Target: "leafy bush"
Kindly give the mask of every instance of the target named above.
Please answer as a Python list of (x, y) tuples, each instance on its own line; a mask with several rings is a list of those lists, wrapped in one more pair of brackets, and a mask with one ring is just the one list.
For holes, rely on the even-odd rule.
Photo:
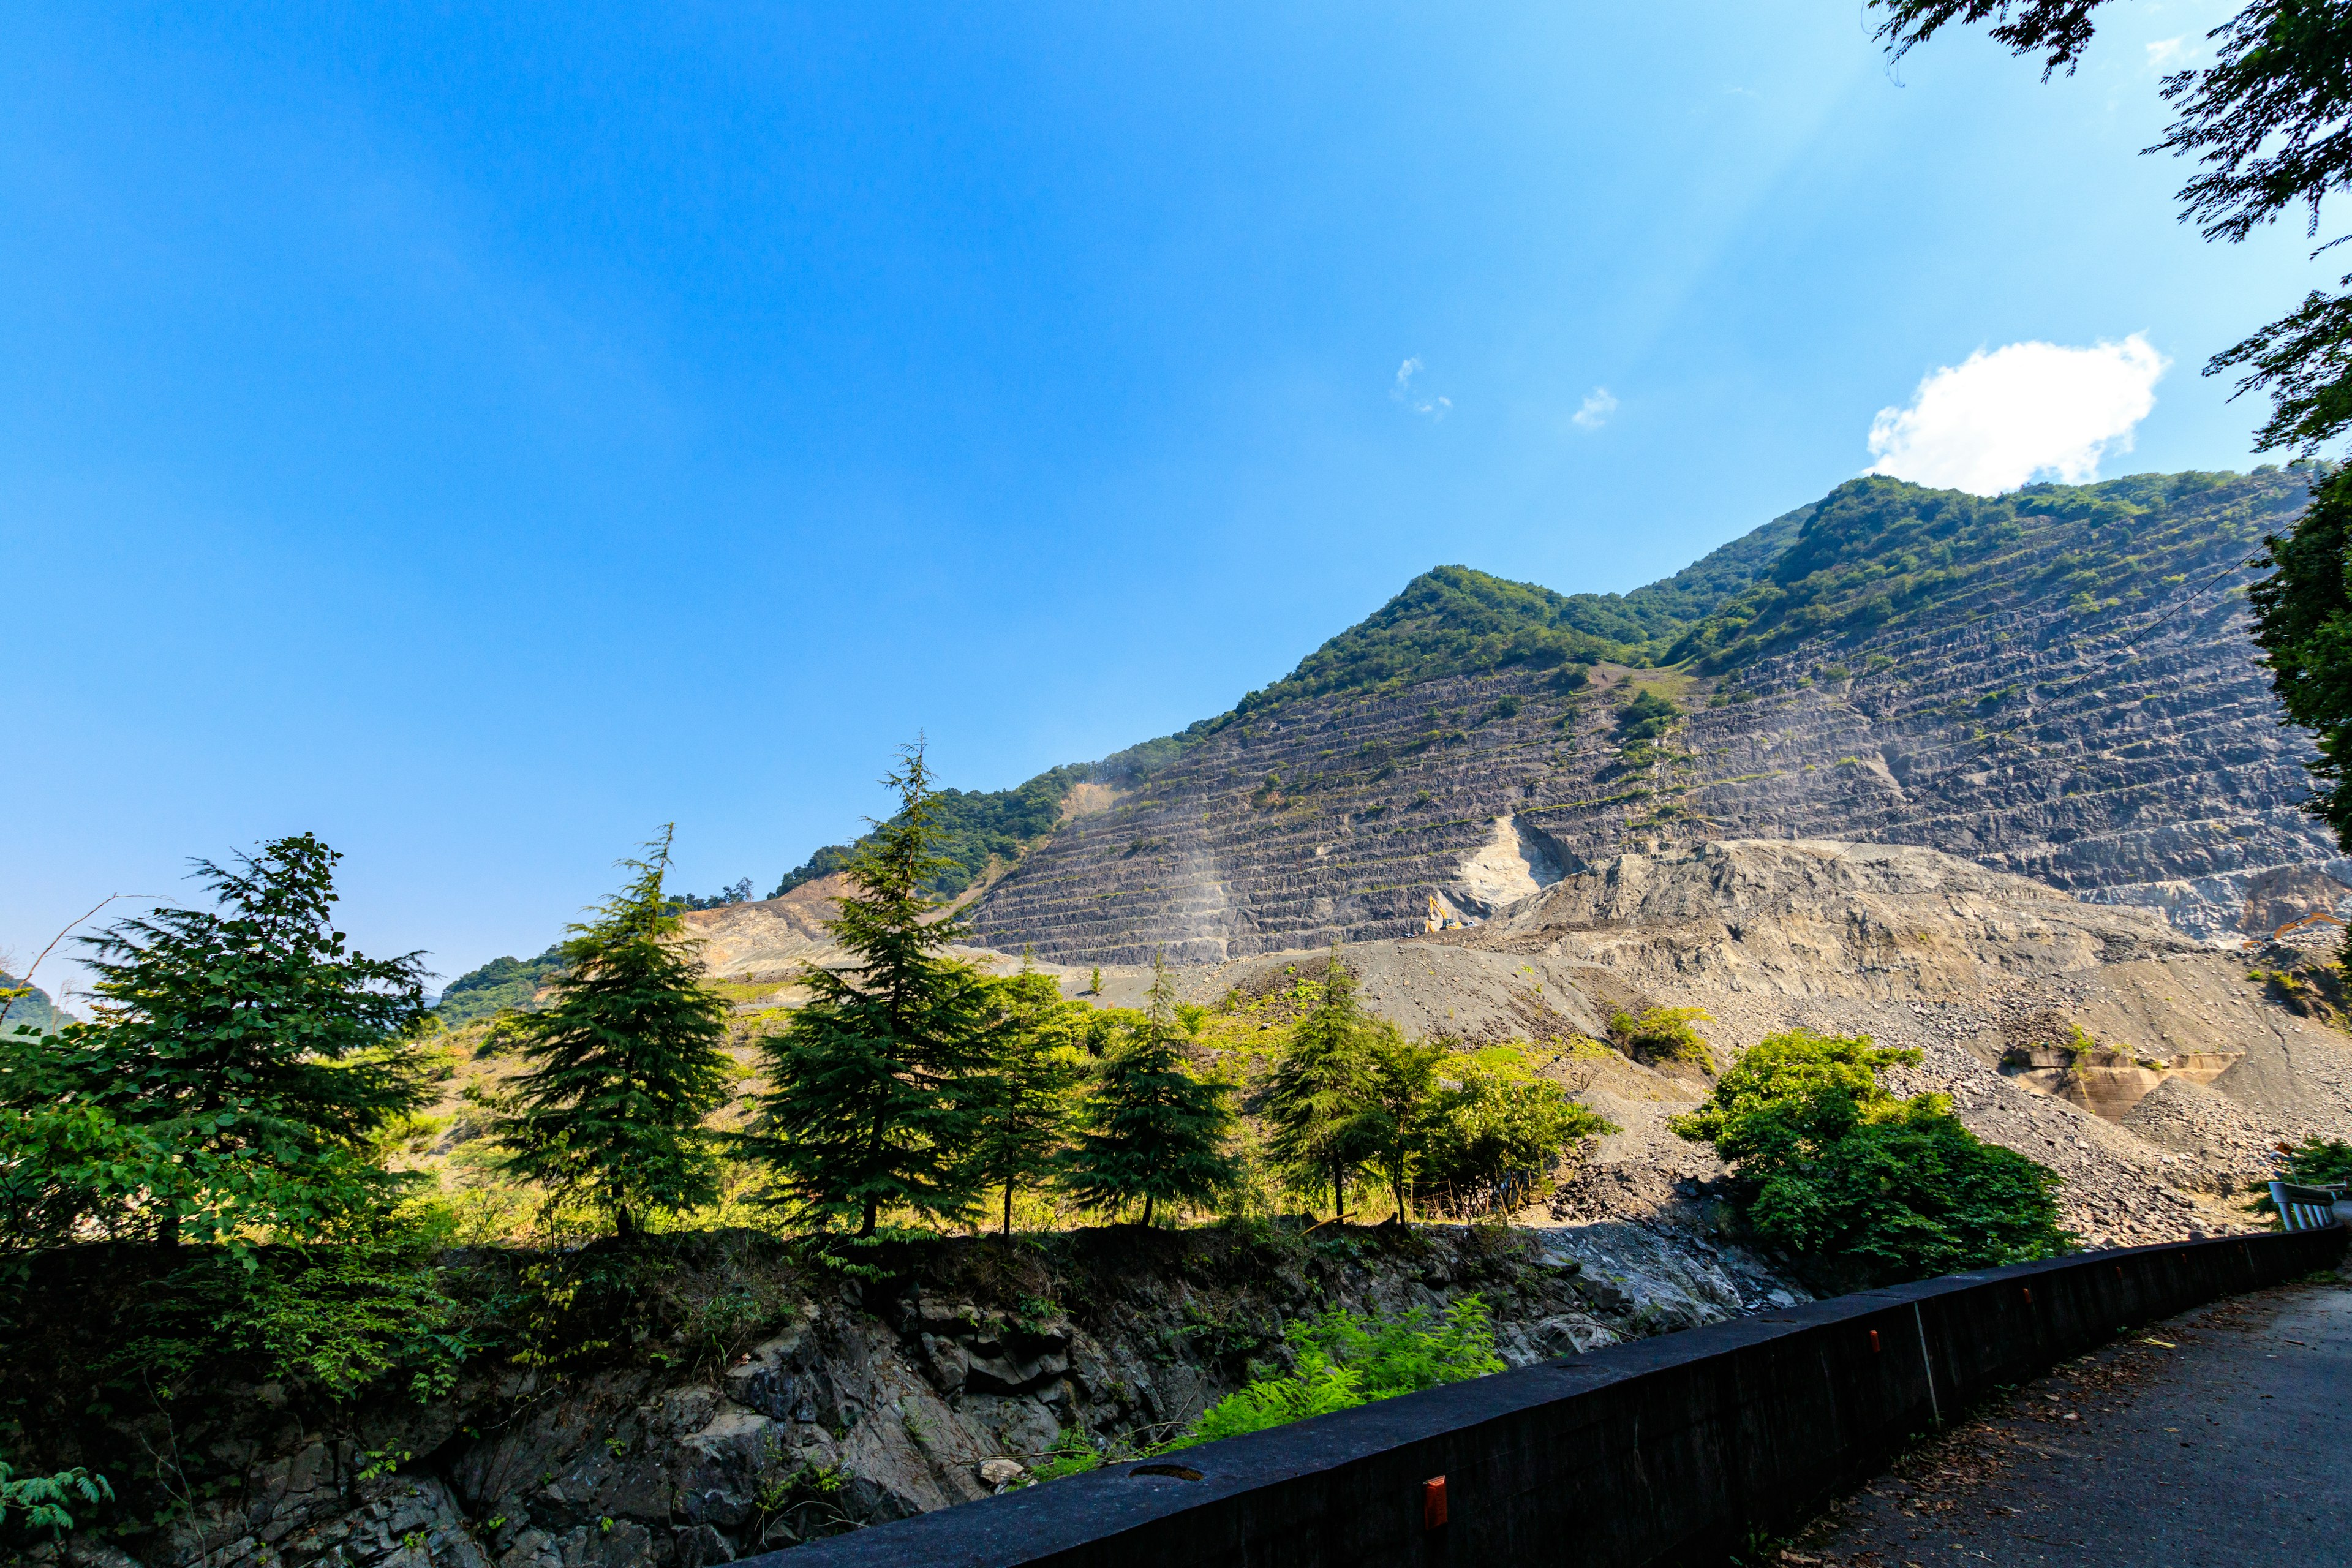
[(1178, 1448), (1253, 1432), (1443, 1384), (1462, 1381), (1504, 1370), (1504, 1363), (1494, 1353), (1491, 1320), (1482, 1299), (1473, 1294), (1454, 1303), (1435, 1326), (1425, 1309), (1416, 1307), (1396, 1321), (1373, 1319), (1335, 1307), (1285, 1331), (1295, 1360), (1290, 1373), (1258, 1378), (1211, 1407), (1171, 1448)]
[(1877, 1048), (1866, 1037), (1830, 1037), (1801, 1028), (1763, 1039), (1725, 1074), (1707, 1102), (1669, 1124), (1684, 1138), (1710, 1142), (1740, 1178), (1737, 1200), (1741, 1221), (1758, 1239), (1797, 1254), (1810, 1277), (1832, 1289), (1861, 1288), (2057, 1255), (2072, 1248), (2075, 1238), (2057, 1226), (2056, 1174), (2019, 1153), (1980, 1142), (1951, 1115), (1946, 1097), (1929, 1094), (1900, 1100), (1879, 1085), (1879, 1068), (1919, 1060), (1919, 1052)]
[(175, 1385), (203, 1372), (220, 1356), (237, 1357), (265, 1376), (298, 1380), (341, 1401), (380, 1385), (394, 1386), (422, 1403), (447, 1393), (463, 1364), (488, 1346), (484, 1313), (452, 1292), (447, 1270), (431, 1257), (438, 1239), (412, 1224), (394, 1221), (328, 1245), (253, 1251), (244, 1261), (225, 1251), (202, 1258), (160, 1280), (150, 1300), (132, 1313), (133, 1332), (110, 1361), (109, 1378)]
[(1663, 737), (1682, 710), (1670, 700), (1648, 689), (1643, 689), (1620, 712), (1618, 732), (1621, 742), (1652, 742)]
[(47, 1530), (53, 1538), (76, 1527), (68, 1506), (92, 1505), (113, 1500), (112, 1489), (105, 1478), (78, 1468), (47, 1476), (34, 1475), (18, 1478), (8, 1462), (0, 1459), (0, 1538)]
[(1497, 1208), (1513, 1209), (1543, 1196), (1550, 1188), (1552, 1172), (1563, 1150), (1581, 1139), (1618, 1131), (1617, 1126), (1569, 1097), (1556, 1083), (1495, 1073), (1472, 1073), (1440, 1097), (1439, 1113), (1427, 1136), (1419, 1166), (1423, 1194), (1454, 1212), (1474, 1214)]
[(1629, 1058), (1650, 1063), (1670, 1062), (1693, 1064), (1712, 1076), (1717, 1068), (1711, 1052), (1694, 1025), (1715, 1020), (1701, 1008), (1650, 1008), (1637, 1017), (1622, 1011), (1612, 1014), (1608, 1026), (1612, 1042)]

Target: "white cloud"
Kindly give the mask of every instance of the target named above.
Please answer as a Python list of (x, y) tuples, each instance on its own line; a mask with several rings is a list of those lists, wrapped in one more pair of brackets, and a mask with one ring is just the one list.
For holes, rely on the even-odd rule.
[(2095, 479), (2103, 457), (2132, 450), (2132, 432), (2154, 407), (2154, 385), (2171, 363), (2139, 335), (2078, 349), (2033, 341), (1972, 353), (1961, 365), (1939, 368), (1922, 379), (1908, 407), (1881, 409), (1870, 429), (1871, 473), (1892, 475), (1928, 486), (1994, 495), (2043, 477), (2074, 484)]
[(1619, 407), (1619, 400), (1604, 386), (1597, 387), (1584, 398), (1578, 411), (1571, 417), (1571, 423), (1583, 429), (1589, 430), (1600, 428)]
[(1412, 412), (1442, 420), (1453, 406), (1450, 398), (1443, 396), (1431, 397), (1414, 395), (1411, 384), (1412, 378), (1425, 368), (1423, 362), (1416, 357), (1408, 357), (1401, 364), (1391, 390), (1391, 400), (1409, 405)]
[(2182, 58), (2186, 39), (2184, 36), (2147, 43), (2145, 47), (2147, 51), (2147, 64), (2151, 70), (2162, 71), (2171, 68)]

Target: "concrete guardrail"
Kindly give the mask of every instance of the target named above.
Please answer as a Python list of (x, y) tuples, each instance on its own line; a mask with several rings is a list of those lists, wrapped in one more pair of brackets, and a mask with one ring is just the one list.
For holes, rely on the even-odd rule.
[(2348, 1233), (2341, 1226), (2102, 1252), (1864, 1292), (1569, 1357), (1013, 1492), (750, 1560), (766, 1568), (1199, 1568), (1216, 1563), (1300, 1568), (1718, 1563), (1753, 1531), (1794, 1528), (1835, 1492), (1881, 1468), (1906, 1443), (2003, 1384), (2014, 1384), (2131, 1330), (2217, 1299), (2305, 1276), (2342, 1259)]

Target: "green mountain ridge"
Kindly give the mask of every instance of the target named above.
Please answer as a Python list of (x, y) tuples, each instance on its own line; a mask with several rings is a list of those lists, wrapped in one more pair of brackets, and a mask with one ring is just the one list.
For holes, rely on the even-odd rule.
[[(28, 1028), (39, 1033), (51, 1033), (71, 1020), (70, 1016), (56, 1005), (47, 992), (36, 986), (8, 1005), (4, 1026), (10, 1034), (20, 1028)], [(0, 971), (0, 992), (25, 986), (27, 982)]]
[[(1457, 565), (1441, 565), (1418, 575), (1371, 616), (1325, 642), (1281, 680), (1244, 695), (1233, 710), (1093, 763), (1060, 765), (1006, 791), (942, 793), (943, 851), (954, 863), (930, 884), (934, 896), (953, 897), (982, 876), (992, 858), (1012, 861), (1053, 830), (1069, 789), (1079, 782), (1129, 783), (1149, 777), (1209, 736), (1248, 715), (1334, 691), (1404, 688), (1425, 680), (1519, 665), (1544, 668), (1611, 662), (1648, 665), (1702, 617), (1762, 578), (1822, 503), (1811, 503), (1738, 537), (1667, 578), (1624, 594), (1566, 594)], [(781, 879), (771, 899), (846, 867), (862, 837), (851, 843), (824, 846)]]
[[(2084, 613), (2119, 609), (2174, 583), (2174, 558), (2196, 554), (2211, 522), (2146, 521), (2171, 504), (2240, 479), (2231, 473), (2138, 474), (2084, 485), (2034, 484), (1996, 498), (1935, 489), (1884, 476), (1862, 476), (1724, 544), (1675, 574), (1625, 594), (1567, 594), (1451, 563), (1421, 574), (1370, 615), (1321, 644), (1282, 679), (1244, 695), (1230, 710), (1091, 763), (1062, 764), (1007, 791), (944, 793), (941, 816), (952, 866), (934, 880), (933, 893), (950, 897), (972, 885), (993, 859), (1015, 860), (1053, 831), (1070, 787), (1080, 782), (1140, 783), (1230, 725), (1335, 693), (1401, 691), (1426, 681), (1509, 668), (1564, 668), (1606, 662), (1721, 676), (1828, 628), (1859, 631), (1895, 623), (2000, 573), (2030, 573), (2037, 583), (2062, 581)], [(2044, 562), (2032, 553), (2032, 524), (2055, 518), (2090, 523), (2091, 542)], [(772, 898), (846, 865), (859, 841), (824, 847), (782, 879)]]

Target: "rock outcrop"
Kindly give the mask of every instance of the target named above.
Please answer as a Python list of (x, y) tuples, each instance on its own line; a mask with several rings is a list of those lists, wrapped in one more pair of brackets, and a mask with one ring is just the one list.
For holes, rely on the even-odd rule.
[[(493, 1370), (421, 1406), (392, 1391), (347, 1406), (278, 1384), (240, 1384), (227, 1369), (166, 1407), (121, 1404), (95, 1426), (80, 1405), (51, 1413), (69, 1433), (41, 1432), (45, 1451), (110, 1471), (133, 1501), (166, 1504), (167, 1524), (106, 1541), (83, 1533), (37, 1555), (100, 1568), (695, 1568), (1027, 1484), (1036, 1468), (1097, 1442), (1148, 1443), (1172, 1433), (1250, 1375), (1252, 1363), (1281, 1364), (1285, 1324), (1339, 1305), (1391, 1317), (1480, 1295), (1494, 1314), (1498, 1354), (1518, 1366), (1803, 1299), (1803, 1291), (1739, 1250), (1697, 1235), (1609, 1223), (1528, 1230), (1091, 1232), (1010, 1247), (978, 1240), (902, 1249), (889, 1279), (863, 1282), (797, 1271), (772, 1246), (747, 1237), (704, 1238), (728, 1256), (690, 1266), (692, 1293), (771, 1302), (770, 1310), (663, 1325), (631, 1350), (564, 1373)], [(79, 1299), (87, 1333), (103, 1328), (108, 1309)]]

